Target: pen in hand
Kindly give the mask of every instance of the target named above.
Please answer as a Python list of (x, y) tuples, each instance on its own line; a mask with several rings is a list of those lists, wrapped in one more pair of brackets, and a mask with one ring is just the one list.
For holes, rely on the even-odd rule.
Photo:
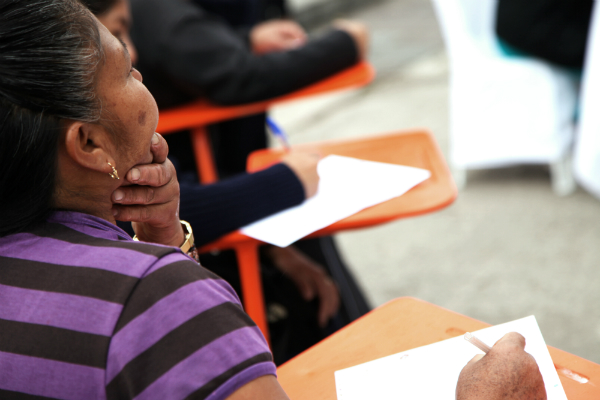
[(486, 344), (477, 338), (472, 334), (468, 332), (464, 335), (464, 339), (472, 344), (478, 348), (486, 354), (491, 350), (491, 347)]
[(283, 146), (286, 150), (290, 150), (290, 145), (287, 136), (283, 130), (269, 117), (267, 117), (266, 120), (267, 125), (271, 131), (281, 142)]

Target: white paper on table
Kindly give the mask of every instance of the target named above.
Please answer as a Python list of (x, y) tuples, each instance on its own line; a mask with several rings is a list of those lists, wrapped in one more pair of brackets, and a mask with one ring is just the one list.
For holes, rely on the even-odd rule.
[(246, 235), (277, 246), (284, 247), (318, 230), (369, 207), (399, 196), (431, 176), (429, 171), (418, 168), (363, 160), (335, 155), (330, 155), (320, 161), (317, 168), (320, 179), (317, 194), (300, 205), (283, 211), (242, 228), (241, 232)]
[[(394, 399), (429, 400), (454, 400), (457, 381), (462, 368), (477, 354), (483, 354), (480, 350), (465, 340), (463, 336), (453, 338), (393, 355), (335, 372), (337, 400), (362, 400), (367, 399), (390, 400)], [(526, 339), (525, 350), (535, 358), (544, 380), (548, 400), (567, 400), (565, 393), (534, 315), (525, 318), (483, 329), (475, 333), (476, 337), (491, 346), (505, 334), (513, 331), (522, 334)]]

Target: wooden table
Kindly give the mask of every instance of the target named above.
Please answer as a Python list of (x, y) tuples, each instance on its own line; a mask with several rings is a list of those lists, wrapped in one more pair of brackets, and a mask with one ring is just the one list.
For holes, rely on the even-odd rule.
[[(392, 301), (378, 308), (319, 343), (278, 368), (278, 380), (291, 400), (336, 400), (334, 371), (377, 359), (386, 356), (443, 340), (487, 327), (490, 325), (417, 299), (404, 297)], [(571, 354), (549, 346), (549, 350), (568, 398), (572, 400), (600, 400), (600, 365)], [(588, 379), (588, 383), (578, 383), (578, 376)]]

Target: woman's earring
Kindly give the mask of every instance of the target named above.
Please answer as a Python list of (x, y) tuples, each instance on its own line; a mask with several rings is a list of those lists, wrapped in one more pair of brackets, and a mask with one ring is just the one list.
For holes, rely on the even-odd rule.
[(107, 162), (110, 167), (111, 167), (113, 172), (111, 174), (109, 171), (109, 174), (111, 178), (119, 180), (120, 179), (117, 172), (116, 168), (109, 162)]

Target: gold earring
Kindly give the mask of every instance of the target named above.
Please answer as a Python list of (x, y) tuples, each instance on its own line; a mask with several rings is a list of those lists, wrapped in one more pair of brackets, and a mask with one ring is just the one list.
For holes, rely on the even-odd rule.
[(109, 174), (111, 178), (119, 180), (120, 179), (117, 172), (116, 168), (109, 162), (107, 162), (110, 167), (111, 167), (113, 172), (111, 174), (109, 171)]

